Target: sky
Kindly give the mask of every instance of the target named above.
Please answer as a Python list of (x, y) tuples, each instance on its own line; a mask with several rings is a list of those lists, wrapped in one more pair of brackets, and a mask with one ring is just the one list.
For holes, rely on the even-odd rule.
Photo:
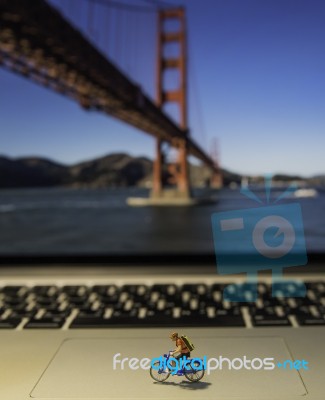
[[(213, 138), (217, 138), (221, 166), (235, 172), (245, 174), (284, 173), (308, 176), (325, 173), (324, 151), (325, 143), (325, 2), (321, 0), (183, 0), (187, 10), (189, 67), (189, 126), (194, 139), (209, 152)], [(143, 155), (153, 158), (155, 139), (107, 115), (83, 110), (77, 103), (10, 72), (0, 68), (0, 153), (9, 157), (40, 156), (69, 164), (116, 152), (125, 152), (135, 156)], [(87, 0), (50, 0), (74, 18), (80, 28), (90, 31), (98, 46), (153, 98), (155, 79), (155, 14), (103, 8), (94, 8), (90, 20)], [(120, 0), (118, 2), (152, 7), (143, 0)], [(170, 0), (170, 4), (179, 4), (183, 1)], [(171, 74), (169, 82), (175, 84), (175, 78)], [(176, 119), (177, 114), (173, 108), (172, 117)]]

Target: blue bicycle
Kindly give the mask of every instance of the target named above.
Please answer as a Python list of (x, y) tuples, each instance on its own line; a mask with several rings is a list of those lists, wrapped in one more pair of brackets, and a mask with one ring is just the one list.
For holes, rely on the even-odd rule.
[[(185, 376), (189, 381), (194, 382), (198, 382), (203, 378), (205, 371), (203, 367), (203, 364), (196, 360), (188, 359), (191, 365), (187, 365), (179, 370), (178, 369), (175, 375), (180, 376)], [(165, 366), (159, 361), (154, 362), (155, 369), (154, 367), (150, 367), (150, 374), (153, 379), (158, 382), (162, 382), (168, 379), (172, 371), (167, 365), (168, 359), (169, 361), (171, 350), (169, 353), (162, 356), (166, 359)]]

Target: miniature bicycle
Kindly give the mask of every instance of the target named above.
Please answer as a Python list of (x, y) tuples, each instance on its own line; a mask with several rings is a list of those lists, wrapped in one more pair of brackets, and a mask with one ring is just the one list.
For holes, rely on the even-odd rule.
[[(192, 382), (196, 382), (202, 379), (204, 375), (205, 371), (201, 363), (196, 361), (190, 363), (195, 365), (193, 369), (190, 365), (182, 368), (176, 372), (176, 376), (185, 376), (188, 380)], [(156, 361), (154, 364), (157, 368), (150, 368), (150, 374), (153, 379), (158, 382), (162, 382), (166, 380), (171, 375), (171, 370), (167, 367), (162, 367), (158, 368), (158, 367), (161, 364), (160, 361)], [(171, 351), (167, 354), (163, 355), (166, 360), (165, 366), (167, 362), (169, 360)], [(190, 360), (192, 359), (187, 359)]]

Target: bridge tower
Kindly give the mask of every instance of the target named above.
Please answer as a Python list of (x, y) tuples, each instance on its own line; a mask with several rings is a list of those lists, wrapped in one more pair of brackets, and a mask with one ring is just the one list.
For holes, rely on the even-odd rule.
[(210, 187), (212, 188), (219, 189), (223, 187), (223, 177), (221, 169), (219, 163), (218, 144), (217, 139), (215, 136), (212, 140), (211, 153), (211, 157), (214, 162), (215, 166), (215, 168), (212, 172), (211, 178), (210, 181)]
[[(178, 151), (178, 157), (176, 162), (169, 167), (169, 172), (172, 176), (172, 181), (177, 185), (177, 190), (172, 192), (172, 196), (185, 199), (190, 197), (190, 188), (187, 158), (188, 152), (186, 139), (188, 134), (187, 115), (187, 41), (185, 12), (184, 8), (163, 9), (158, 12), (157, 58), (156, 95), (156, 102), (158, 107), (162, 108), (168, 103), (177, 103), (179, 107), (180, 117), (179, 124), (184, 134), (184, 138), (175, 138), (172, 144)], [(163, 140), (159, 137), (156, 142), (156, 156), (153, 168), (153, 185), (151, 197), (156, 198), (165, 197), (166, 193), (163, 186), (163, 177), (164, 155), (162, 151)], [(178, 71), (179, 81), (179, 87), (175, 89), (167, 89), (165, 75), (166, 71), (171, 69)], [(166, 56), (166, 50), (167, 46), (172, 44), (176, 47), (178, 52), (177, 56)], [(169, 26), (172, 21), (180, 27), (176, 30), (170, 30)]]

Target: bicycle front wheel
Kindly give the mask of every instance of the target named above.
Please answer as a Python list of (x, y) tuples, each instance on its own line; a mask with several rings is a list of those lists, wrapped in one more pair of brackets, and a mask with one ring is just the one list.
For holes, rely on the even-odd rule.
[(158, 368), (156, 369), (152, 367), (150, 369), (150, 375), (152, 378), (153, 379), (158, 382), (162, 382), (166, 380), (169, 376), (170, 375), (170, 371), (168, 369), (164, 370), (161, 368), (159, 368), (161, 362), (157, 361), (153, 364)]
[(190, 367), (189, 368), (184, 370), (184, 374), (187, 379), (192, 382), (196, 382), (200, 381), (203, 377), (205, 372), (203, 369), (197, 369), (201, 366), (199, 362), (194, 362), (194, 368)]

